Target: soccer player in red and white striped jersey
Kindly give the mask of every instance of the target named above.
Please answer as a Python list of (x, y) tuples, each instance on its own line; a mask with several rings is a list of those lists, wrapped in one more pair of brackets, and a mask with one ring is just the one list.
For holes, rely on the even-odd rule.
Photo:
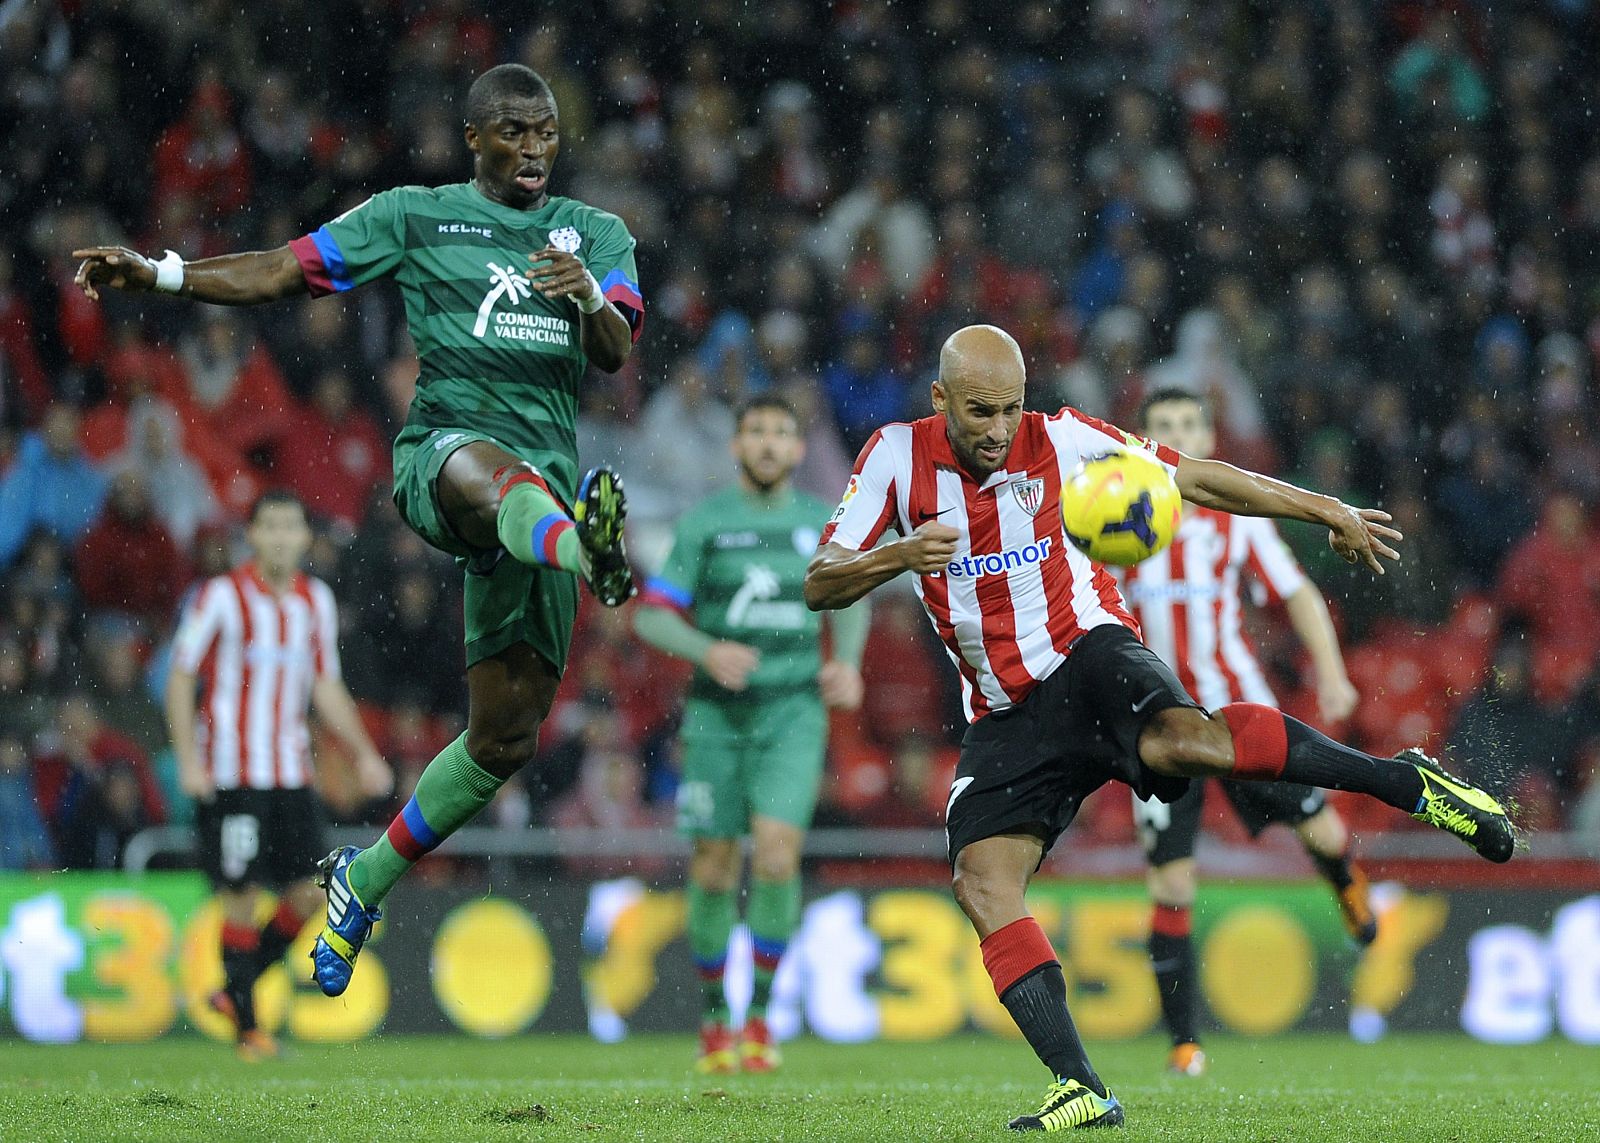
[[(1335, 724), (1349, 716), (1357, 701), (1325, 603), (1267, 519), (1236, 516), (1188, 504), (1176, 537), (1166, 550), (1118, 575), (1124, 596), (1142, 630), (1145, 643), (1176, 671), (1187, 690), (1209, 711), (1240, 701), (1276, 706), (1276, 700), (1244, 631), (1242, 591), (1246, 577), (1262, 592), (1262, 600), (1284, 603), (1295, 631), (1313, 659), (1321, 718)], [(1135, 816), (1150, 865), (1147, 880), (1154, 905), (1149, 946), (1165, 1021), (1173, 1044), (1168, 1066), (1177, 1074), (1200, 1075), (1207, 1065), (1196, 1034), (1197, 974), (1191, 935), (1196, 883), (1194, 853), (1204, 806), (1205, 783), (1197, 780), (1183, 797), (1169, 806), (1151, 799), (1134, 799)], [(1222, 782), (1220, 787), (1253, 837), (1275, 822), (1293, 827), (1318, 871), (1333, 887), (1348, 931), (1360, 944), (1370, 944), (1378, 930), (1368, 899), (1366, 878), (1349, 858), (1350, 832), (1319, 789), (1302, 784)], [(1203, 399), (1182, 389), (1165, 389), (1148, 396), (1141, 409), (1141, 433), (1190, 457), (1210, 458), (1216, 437)]]
[[(1458, 836), (1491, 860), (1509, 860), (1515, 840), (1503, 808), (1485, 794), (1440, 774), (1425, 755), (1385, 760), (1353, 750), (1262, 703), (1234, 702), (1209, 715), (1185, 690), (1169, 666), (1143, 645), (1110, 575), (1065, 542), (1057, 495), (1063, 479), (1082, 458), (1117, 449), (1146, 448), (1171, 471), (1185, 500), (1237, 514), (1298, 519), (1329, 527), (1331, 546), (1345, 558), (1382, 573), (1381, 558), (1395, 559), (1389, 517), (1219, 462), (1187, 456), (1066, 408), (1054, 416), (1024, 411), (1025, 367), (1015, 339), (993, 326), (970, 326), (953, 333), (941, 350), (931, 418), (882, 428), (869, 440), (807, 572), (804, 597), (814, 610), (844, 607), (907, 571), (917, 575), (916, 590), (961, 676), (969, 725), (947, 807), (947, 831), (956, 898), (974, 926), (997, 994), (1055, 1080), (1038, 1112), (1012, 1121), (1012, 1128), (1048, 1130), (1123, 1122), (1123, 1110), (1094, 1073), (1067, 1009), (1064, 977), (1052, 947), (1023, 900), (1029, 880), (1086, 795), (1113, 778), (1170, 803), (1186, 792), (1189, 776), (1286, 781), (1365, 792)], [(891, 527), (900, 539), (878, 544)]]
[[(276, 1046), (255, 1024), (253, 1001), (254, 980), (279, 959), (322, 902), (322, 892), (309, 877), (324, 850), (321, 811), (315, 795), (307, 714), (312, 708), (354, 757), (361, 788), (375, 796), (388, 792), (393, 778), (367, 735), (340, 674), (335, 603), (328, 585), (298, 570), (312, 539), (302, 504), (290, 493), (268, 492), (253, 505), (247, 536), (253, 558), (231, 573), (208, 580), (185, 606), (176, 638), (165, 708), (182, 789), (195, 799), (202, 863), (218, 888), (224, 915), (221, 937), (225, 985), (211, 1003), (235, 1022), (240, 1054), (249, 1060), (274, 1055)], [(257, 927), (253, 911), (258, 887), (281, 890), (278, 909), (266, 925)]]

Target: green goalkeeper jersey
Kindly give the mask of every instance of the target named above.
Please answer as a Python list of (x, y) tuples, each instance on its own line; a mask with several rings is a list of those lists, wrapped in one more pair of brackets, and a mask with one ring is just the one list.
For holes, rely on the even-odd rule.
[(820, 666), (820, 614), (807, 608), (803, 595), (803, 577), (831, 508), (814, 498), (790, 489), (769, 497), (737, 487), (707, 498), (684, 514), (677, 524), (672, 549), (661, 572), (647, 582), (641, 602), (678, 609), (702, 632), (714, 638), (746, 644), (760, 651), (760, 660), (746, 691), (735, 694), (717, 685), (701, 668), (695, 671), (690, 698), (745, 699), (816, 688)]
[(548, 245), (578, 255), (638, 335), (643, 315), (632, 237), (618, 217), (568, 198), (552, 197), (538, 210), (519, 210), (490, 201), (469, 182), (438, 187), (402, 187), (379, 193), (291, 245), (314, 296), (345, 291), (382, 277), (393, 277), (400, 289), (421, 369), (402, 441), (417, 441), (432, 429), (469, 429), (486, 434), (537, 465), (558, 493), (571, 501), (577, 481), (576, 426), (579, 385), (587, 365), (579, 339), (579, 313), (573, 300), (544, 298), (526, 277), (530, 254)]

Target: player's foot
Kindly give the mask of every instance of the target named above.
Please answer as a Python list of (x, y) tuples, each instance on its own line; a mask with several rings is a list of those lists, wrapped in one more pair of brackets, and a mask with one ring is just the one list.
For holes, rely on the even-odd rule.
[(1198, 1043), (1188, 1042), (1173, 1046), (1169, 1054), (1168, 1072), (1189, 1077), (1200, 1077), (1206, 1073), (1208, 1061), (1205, 1053)]
[(1109, 1090), (1104, 1098), (1076, 1080), (1068, 1079), (1051, 1085), (1038, 1112), (1013, 1118), (1007, 1126), (1014, 1131), (1042, 1131), (1051, 1132), (1079, 1128), (1121, 1126), (1124, 1122), (1123, 1107)]
[(341, 995), (349, 985), (355, 960), (381, 914), (378, 908), (367, 909), (347, 879), (350, 862), (362, 851), (351, 845), (336, 849), (320, 862), (317, 884), (327, 891), (327, 919), (310, 955), (313, 962), (313, 977), (323, 993), (331, 997)]
[(1359, 867), (1352, 865), (1349, 869), (1351, 880), (1347, 886), (1337, 891), (1337, 898), (1344, 925), (1351, 938), (1362, 946), (1371, 945), (1377, 936), (1378, 924), (1369, 899), (1369, 883), (1364, 873)]
[(1421, 800), (1412, 817), (1460, 838), (1482, 856), (1495, 863), (1504, 863), (1511, 858), (1515, 845), (1515, 833), (1504, 807), (1490, 795), (1445, 772), (1439, 762), (1418, 748), (1411, 747), (1395, 756), (1396, 760), (1414, 765), (1422, 778), (1423, 792)]
[(773, 1039), (766, 1020), (760, 1017), (748, 1017), (742, 1031), (739, 1048), (740, 1065), (745, 1072), (768, 1073), (775, 1071), (781, 1065), (781, 1054)]
[(252, 1063), (275, 1060), (281, 1057), (281, 1050), (276, 1040), (266, 1033), (258, 1029), (252, 1029), (241, 1034), (236, 1042), (236, 1053), (241, 1060)]
[(701, 1026), (699, 1054), (695, 1063), (695, 1070), (701, 1074), (712, 1075), (724, 1075), (739, 1071), (739, 1060), (736, 1041), (732, 1030), (723, 1024), (708, 1023)]
[(585, 579), (594, 595), (605, 606), (616, 607), (630, 599), (637, 591), (625, 551), (624, 536), (626, 502), (621, 479), (609, 467), (599, 466), (588, 471), (580, 484), (574, 508), (574, 520), (584, 559)]

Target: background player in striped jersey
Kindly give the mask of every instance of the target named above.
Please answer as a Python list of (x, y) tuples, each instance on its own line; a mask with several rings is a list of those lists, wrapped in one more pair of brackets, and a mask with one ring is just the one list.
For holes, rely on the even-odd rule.
[[(211, 1004), (234, 1021), (240, 1054), (251, 1060), (276, 1054), (276, 1044), (256, 1026), (252, 988), (261, 973), (278, 961), (321, 902), (321, 893), (308, 875), (325, 846), (321, 808), (314, 790), (307, 711), (312, 708), (354, 758), (360, 785), (367, 794), (379, 797), (392, 787), (392, 775), (366, 733), (340, 672), (335, 603), (327, 584), (298, 570), (312, 539), (301, 502), (289, 492), (267, 492), (252, 507), (247, 533), (252, 558), (229, 574), (208, 580), (185, 608), (177, 635), (164, 704), (183, 791), (196, 800), (201, 862), (217, 888), (222, 907), (221, 951), (225, 982)], [(261, 886), (281, 891), (277, 909), (265, 925), (257, 925), (254, 906)]]
[[(1172, 667), (1191, 695), (1209, 711), (1237, 702), (1278, 705), (1242, 628), (1241, 578), (1247, 574), (1268, 598), (1285, 603), (1294, 630), (1312, 657), (1321, 719), (1335, 725), (1349, 716), (1357, 701), (1325, 603), (1266, 518), (1234, 516), (1187, 504), (1183, 521), (1170, 548), (1119, 575), (1122, 591), (1147, 645)], [(1148, 883), (1154, 905), (1149, 950), (1160, 993), (1163, 1017), (1172, 1038), (1171, 1070), (1188, 1075), (1201, 1075), (1207, 1065), (1196, 1032), (1197, 980), (1191, 933), (1191, 912), (1196, 893), (1194, 849), (1202, 817), (1206, 782), (1196, 780), (1176, 803), (1134, 798), (1134, 814), (1150, 864)], [(1347, 930), (1360, 944), (1370, 944), (1377, 932), (1363, 873), (1349, 860), (1349, 830), (1318, 788), (1301, 784), (1221, 781), (1220, 787), (1253, 837), (1275, 821), (1294, 828), (1318, 871), (1333, 886)], [(1210, 458), (1216, 445), (1208, 410), (1201, 398), (1180, 389), (1166, 389), (1148, 396), (1141, 410), (1141, 433), (1194, 458)]]
[(473, 158), (473, 179), (440, 187), (402, 187), (380, 192), (311, 233), (271, 251), (233, 254), (187, 263), (171, 251), (158, 262), (121, 247), (81, 249), (77, 284), (92, 299), (101, 287), (168, 292), (215, 304), (245, 305), (346, 291), (385, 277), (398, 284), (421, 369), (414, 398), (394, 448), (394, 501), (410, 528), (464, 566), (468, 729), (425, 768), (413, 796), (382, 837), (366, 849), (343, 847), (322, 862), (329, 891), (327, 923), (313, 953), (313, 974), (326, 995), (342, 994), (385, 896), (414, 863), (472, 818), (531, 757), (566, 663), (581, 578), (606, 606), (619, 606), (635, 592), (623, 545), (624, 502), (620, 482), (603, 467), (578, 480), (576, 426), (579, 385), (589, 365), (614, 373), (624, 365), (643, 323), (632, 236), (617, 216), (547, 192), (560, 141), (556, 103), (547, 83), (527, 67), (509, 64), (488, 69), (467, 92), (464, 137)]
[[(983, 959), (998, 995), (1054, 1079), (1038, 1112), (1012, 1120), (1014, 1130), (1051, 1130), (1122, 1123), (1123, 1111), (1091, 1067), (1067, 1007), (1065, 981), (1054, 950), (1024, 902), (1027, 883), (1086, 795), (1113, 778), (1170, 803), (1186, 792), (1189, 776), (1288, 781), (1365, 792), (1458, 836), (1491, 861), (1509, 860), (1515, 838), (1503, 808), (1488, 795), (1441, 774), (1425, 755), (1386, 760), (1356, 751), (1261, 703), (1233, 703), (1210, 715), (1190, 697), (1170, 668), (1141, 643), (1111, 576), (1065, 542), (1058, 504), (1061, 483), (1081, 459), (1117, 447), (1146, 447), (1172, 474), (1189, 502), (1239, 514), (1298, 519), (1328, 527), (1334, 551), (1381, 574), (1381, 558), (1399, 558), (1386, 541), (1400, 539), (1381, 511), (1361, 508), (1216, 461), (1189, 457), (1068, 408), (1053, 416), (1024, 411), (1025, 365), (1015, 340), (993, 326), (970, 326), (953, 333), (941, 350), (931, 417), (882, 427), (869, 439), (805, 577), (805, 599), (814, 609), (842, 608), (907, 571), (961, 677), (970, 721), (946, 811), (954, 894), (980, 936)], [(901, 539), (878, 546), (890, 526)]]
[[(805, 452), (795, 410), (779, 397), (754, 397), (740, 409), (732, 448), (740, 469), (739, 484), (692, 507), (678, 522), (673, 548), (660, 574), (647, 583), (634, 628), (645, 641), (696, 664), (682, 727), (683, 771), (678, 800), (678, 826), (693, 838), (688, 891), (688, 937), (704, 992), (699, 1071), (771, 1071), (780, 1060), (766, 1021), (774, 976), (801, 914), (800, 853), (820, 789), (828, 727), (826, 707), (854, 709), (862, 699), (860, 664), (869, 622), (865, 604), (839, 612), (830, 622), (831, 657), (822, 662), (820, 617), (804, 605), (801, 582), (829, 507), (791, 487), (790, 478)], [(752, 868), (746, 917), (754, 944), (755, 978), (751, 1005), (737, 1046), (730, 1028), (722, 974), (735, 917), (743, 862), (739, 839), (752, 837)]]

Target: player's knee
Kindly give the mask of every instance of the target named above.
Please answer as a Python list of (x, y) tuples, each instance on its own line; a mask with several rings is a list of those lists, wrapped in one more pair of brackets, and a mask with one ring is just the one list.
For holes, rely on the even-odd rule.
[(786, 847), (764, 853), (759, 849), (755, 850), (752, 857), (752, 874), (755, 879), (770, 882), (782, 882), (789, 881), (799, 873), (799, 853), (791, 848)]
[(1173, 707), (1159, 712), (1151, 717), (1140, 736), (1138, 745), (1141, 760), (1146, 767), (1162, 775), (1195, 777), (1227, 773), (1232, 765), (1231, 740), (1224, 725), (1206, 716), (1202, 711), (1187, 707)]
[(984, 871), (965, 866), (958, 860), (952, 883), (955, 899), (969, 919), (980, 929), (992, 929), (998, 919), (1016, 914), (1021, 906), (1023, 888)]
[(1175, 862), (1150, 869), (1148, 885), (1154, 904), (1176, 907), (1191, 907), (1196, 897), (1196, 883), (1192, 862)]
[(520, 725), (480, 729), (469, 727), (467, 734), (467, 752), (474, 762), (483, 769), (500, 778), (509, 778), (531, 760), (536, 752), (538, 723), (534, 722), (531, 728)]
[(741, 858), (739, 846), (736, 841), (719, 839), (702, 839), (697, 841), (690, 858), (689, 876), (695, 885), (708, 892), (729, 892), (738, 887)]

